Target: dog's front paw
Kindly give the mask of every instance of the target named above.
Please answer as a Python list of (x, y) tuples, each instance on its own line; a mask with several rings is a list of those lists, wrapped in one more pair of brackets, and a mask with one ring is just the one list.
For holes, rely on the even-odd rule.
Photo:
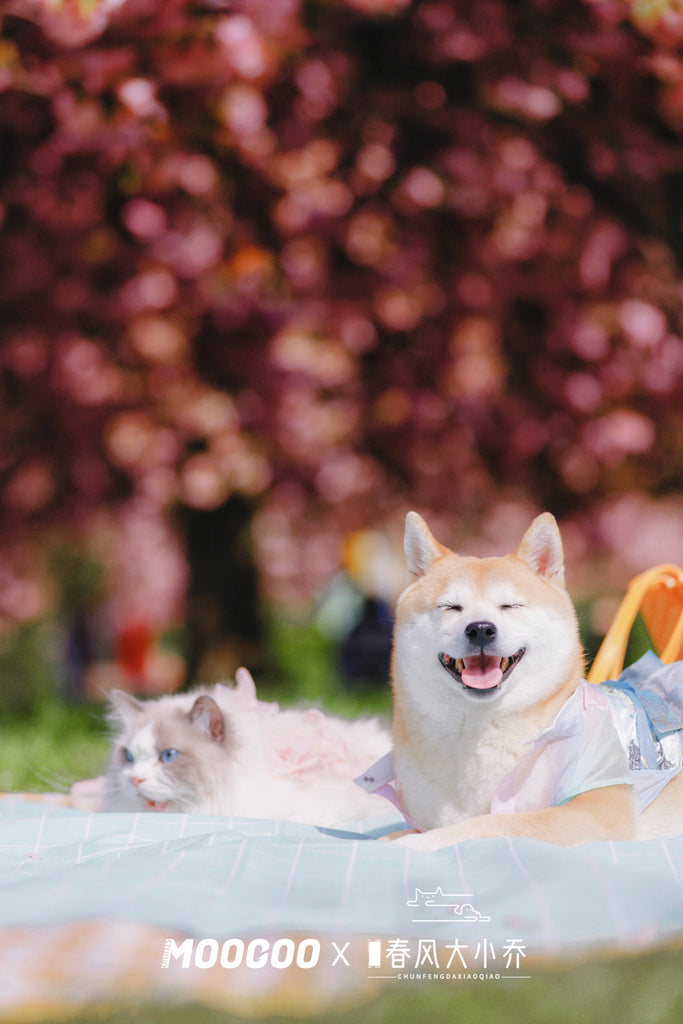
[(424, 852), (433, 852), (466, 840), (482, 837), (487, 834), (486, 830), (481, 828), (482, 818), (476, 818), (421, 832), (415, 832), (395, 833), (396, 837), (393, 841), (399, 845)]
[(429, 851), (434, 848), (430, 838), (430, 833), (426, 832), (421, 833), (413, 830), (401, 833), (396, 833), (393, 842), (399, 846), (422, 851)]
[(386, 842), (394, 842), (404, 837), (418, 834), (415, 830), (409, 829), (411, 830), (404, 830), (388, 833), (379, 837), (379, 841)]

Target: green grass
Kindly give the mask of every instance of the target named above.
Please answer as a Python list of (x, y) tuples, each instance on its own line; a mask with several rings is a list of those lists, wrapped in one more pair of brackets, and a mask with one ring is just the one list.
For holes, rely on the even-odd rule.
[[(5, 666), (13, 681), (10, 700), (3, 702), (0, 688), (0, 791), (66, 791), (74, 781), (100, 774), (108, 760), (109, 742), (104, 720), (104, 707), (98, 704), (72, 705), (58, 699), (55, 673), (50, 676), (50, 660), (44, 649), (51, 635), (48, 629), (32, 629), (19, 636)], [(388, 685), (351, 694), (346, 692), (336, 669), (334, 644), (311, 624), (275, 620), (268, 627), (266, 668), (256, 679), (259, 697), (286, 705), (299, 702), (319, 706), (330, 712), (348, 717), (378, 714), (390, 717), (390, 698)], [(40, 687), (30, 691), (28, 676), (40, 680)]]
[(389, 685), (366, 686), (352, 692), (346, 690), (336, 666), (336, 651), (334, 642), (326, 636), (313, 624), (277, 619), (268, 623), (267, 648), (270, 667), (264, 680), (257, 679), (257, 690), (263, 699), (273, 699), (285, 704), (297, 702), (317, 704), (332, 713), (350, 717), (375, 714), (391, 716), (391, 701)]
[(70, 707), (54, 698), (45, 700), (36, 713), (26, 719), (12, 720), (2, 727), (0, 749), (0, 791), (65, 792), (74, 781), (99, 774), (107, 763), (109, 742), (103, 720), (103, 709), (97, 706), (87, 707)]
[[(69, 705), (56, 698), (57, 683), (49, 654), (50, 630), (43, 625), (28, 627), (18, 635), (10, 653), (0, 650), (0, 665), (5, 683), (0, 689), (0, 720), (4, 720), (0, 732), (0, 791), (66, 791), (73, 781), (99, 774), (106, 765), (109, 745), (103, 721), (104, 709), (96, 704), (80, 706)], [(379, 715), (389, 722), (391, 713), (391, 699), (388, 685), (363, 688), (353, 692), (347, 691), (337, 670), (334, 643), (311, 623), (274, 619), (268, 622), (264, 670), (256, 679), (259, 697), (286, 705), (298, 702), (320, 706), (329, 712), (352, 718), (361, 715)], [(627, 663), (638, 657), (650, 644), (641, 623), (637, 620), (627, 655)]]
[[(495, 982), (396, 984), (354, 1010), (337, 1009), (309, 1018), (312, 1024), (423, 1024), (480, 1024), (581, 1024), (601, 1020), (623, 1024), (679, 1024), (683, 1019), (683, 961), (681, 951), (668, 950), (644, 955), (576, 965), (530, 966), (531, 980), (511, 983)], [(26, 713), (5, 715), (0, 734), (0, 791), (66, 791), (73, 781), (98, 774), (106, 763), (109, 745), (101, 707), (95, 705), (74, 707), (46, 694), (46, 683), (43, 677), (39, 698), (32, 700)], [(390, 713), (389, 689), (382, 687), (359, 693), (347, 694), (335, 669), (334, 645), (312, 626), (279, 621), (269, 627), (270, 664), (257, 679), (260, 697), (286, 704), (298, 701), (315, 703), (337, 714)], [(126, 1006), (124, 995), (119, 1007), (99, 1007), (69, 1018), (69, 1024), (242, 1024), (242, 1019), (204, 1006), (162, 1005)], [(41, 662), (32, 650), (23, 671)], [(292, 1020), (277, 1016), (268, 1018), (274, 1024)], [(58, 1024), (44, 1019), (40, 1024)]]
[[(106, 764), (109, 744), (103, 722), (103, 708), (96, 704), (73, 707), (55, 697), (58, 685), (50, 651), (53, 634), (47, 624), (35, 624), (18, 631), (9, 649), (0, 648), (0, 722), (0, 791), (66, 790), (73, 781), (99, 774)], [(388, 684), (347, 692), (337, 670), (335, 643), (312, 623), (270, 618), (267, 624), (264, 668), (256, 679), (259, 697), (286, 705), (298, 702), (320, 706), (329, 712), (352, 718), (361, 715), (379, 715), (389, 722), (391, 713), (391, 700)], [(627, 665), (649, 647), (649, 640), (639, 619), (635, 623), (626, 659)], [(594, 654), (599, 638), (586, 637), (588, 652)]]
[[(483, 981), (459, 983), (395, 983), (376, 998), (351, 1010), (333, 1010), (308, 1018), (311, 1024), (433, 1024), (567, 1024), (592, 1024), (597, 1021), (624, 1024), (679, 1024), (683, 1018), (683, 980), (680, 950), (663, 950), (645, 955), (568, 966), (530, 967), (531, 980), (508, 983), (500, 981)], [(140, 1007), (124, 1006), (106, 1011), (88, 1013), (71, 1018), (69, 1024), (242, 1024), (243, 1019), (202, 1006), (157, 1005)], [(284, 1024), (293, 1018), (276, 1016), (266, 1018), (273, 1024)]]

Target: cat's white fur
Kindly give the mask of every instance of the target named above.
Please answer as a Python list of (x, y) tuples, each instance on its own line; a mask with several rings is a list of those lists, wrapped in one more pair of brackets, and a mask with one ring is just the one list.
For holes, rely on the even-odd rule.
[(120, 692), (111, 695), (112, 719), (116, 733), (100, 806), (106, 810), (160, 810), (296, 821), (330, 827), (340, 827), (382, 814), (386, 806), (380, 797), (365, 794), (352, 779), (391, 748), (389, 733), (376, 719), (348, 721), (311, 709), (280, 709), (277, 704), (259, 701), (249, 672), (239, 669), (235, 687), (217, 686), (142, 702)]

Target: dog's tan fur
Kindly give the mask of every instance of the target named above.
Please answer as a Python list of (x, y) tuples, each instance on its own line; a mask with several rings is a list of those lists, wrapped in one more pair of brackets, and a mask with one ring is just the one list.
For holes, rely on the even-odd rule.
[[(569, 846), (591, 840), (634, 838), (637, 831), (634, 799), (629, 785), (609, 785), (580, 794), (565, 804), (517, 813), (490, 814), (491, 799), (501, 779), (523, 758), (530, 741), (547, 728), (583, 678), (584, 663), (574, 608), (564, 585), (563, 557), (559, 529), (548, 512), (536, 518), (515, 551), (506, 557), (482, 558), (461, 557), (437, 542), (420, 516), (410, 512), (406, 522), (405, 549), (411, 581), (398, 600), (392, 668), (392, 685), (394, 706), (393, 741), (397, 783), (405, 811), (428, 830), (421, 834), (402, 834), (397, 841), (421, 849), (436, 849), (465, 839), (511, 835), (526, 836)], [(526, 652), (498, 688), (479, 691), (458, 684), (437, 660), (438, 645), (451, 642), (456, 649), (466, 623), (492, 619), (496, 625), (495, 655), (511, 656), (522, 636)], [(680, 776), (671, 782), (639, 823), (639, 833), (673, 831), (672, 820), (683, 829), (683, 780)]]

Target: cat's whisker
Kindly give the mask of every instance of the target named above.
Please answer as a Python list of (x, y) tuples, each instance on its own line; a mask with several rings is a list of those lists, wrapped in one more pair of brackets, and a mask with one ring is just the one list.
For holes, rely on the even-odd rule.
[(49, 787), (50, 791), (68, 793), (74, 780), (70, 780), (53, 772), (45, 772), (41, 770), (33, 764), (29, 762), (27, 766), (29, 768), (36, 780), (46, 784)]

